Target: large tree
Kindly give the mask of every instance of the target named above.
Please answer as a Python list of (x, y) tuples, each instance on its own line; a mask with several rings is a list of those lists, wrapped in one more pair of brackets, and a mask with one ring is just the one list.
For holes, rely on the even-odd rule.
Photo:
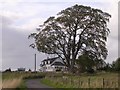
[(107, 26), (107, 22), (108, 22), (111, 15), (101, 10), (92, 8), (88, 6), (79, 5), (75, 5), (59, 12), (56, 16), (53, 16), (49, 18), (41, 25), (36, 29), (39, 30), (35, 33), (33, 33), (28, 37), (31, 37), (35, 39), (35, 43), (31, 44), (32, 47), (37, 48), (38, 51), (41, 52), (49, 54), (54, 54), (59, 56), (63, 61), (70, 71), (73, 71), (75, 63), (75, 61), (78, 57), (80, 54), (81, 56), (84, 51), (87, 51), (94, 56), (94, 59), (105, 59), (107, 55), (107, 51), (106, 44), (107, 37), (109, 33), (109, 30)]

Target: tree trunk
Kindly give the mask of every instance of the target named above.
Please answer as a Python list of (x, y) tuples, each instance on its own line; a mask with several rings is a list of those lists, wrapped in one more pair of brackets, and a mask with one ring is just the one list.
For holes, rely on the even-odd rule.
[(74, 55), (71, 61), (71, 65), (70, 70), (71, 73), (75, 73), (74, 64), (75, 66), (75, 57)]

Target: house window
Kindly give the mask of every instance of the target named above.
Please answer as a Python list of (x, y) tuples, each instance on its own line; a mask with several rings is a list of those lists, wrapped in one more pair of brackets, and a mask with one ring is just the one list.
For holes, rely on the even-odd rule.
[(45, 64), (47, 64), (47, 61), (45, 61)]
[(59, 67), (54, 67), (57, 69)]
[(48, 61), (46, 61), (46, 64), (48, 64)]
[(48, 64), (50, 64), (50, 61), (48, 61)]

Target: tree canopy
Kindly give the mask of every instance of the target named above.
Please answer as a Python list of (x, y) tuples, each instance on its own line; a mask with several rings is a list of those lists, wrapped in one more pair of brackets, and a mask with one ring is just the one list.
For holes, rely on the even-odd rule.
[(100, 59), (106, 59), (107, 55), (107, 51), (108, 53), (106, 46), (107, 37), (110, 31), (109, 30), (107, 26), (107, 22), (109, 22), (109, 17), (110, 19), (111, 15), (101, 10), (92, 8), (88, 6), (78, 5), (76, 4), (75, 6), (69, 7), (64, 10), (60, 11), (56, 16), (53, 16), (49, 18), (41, 25), (36, 29), (39, 30), (35, 33), (33, 33), (28, 37), (30, 37), (34, 38), (35, 42), (36, 43), (31, 44), (30, 46), (34, 48), (37, 48), (38, 51), (41, 52), (49, 54), (53, 54), (58, 55), (68, 68), (72, 71), (74, 67), (75, 63), (75, 61), (78, 57), (79, 56), (83, 54), (83, 52), (87, 51), (92, 56), (94, 56), (93, 60)]

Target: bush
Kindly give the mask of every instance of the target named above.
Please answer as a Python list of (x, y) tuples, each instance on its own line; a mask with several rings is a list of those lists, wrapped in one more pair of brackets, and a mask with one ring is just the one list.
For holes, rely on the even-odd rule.
[(94, 69), (89, 69), (88, 68), (87, 73), (89, 73), (93, 74), (95, 72)]

